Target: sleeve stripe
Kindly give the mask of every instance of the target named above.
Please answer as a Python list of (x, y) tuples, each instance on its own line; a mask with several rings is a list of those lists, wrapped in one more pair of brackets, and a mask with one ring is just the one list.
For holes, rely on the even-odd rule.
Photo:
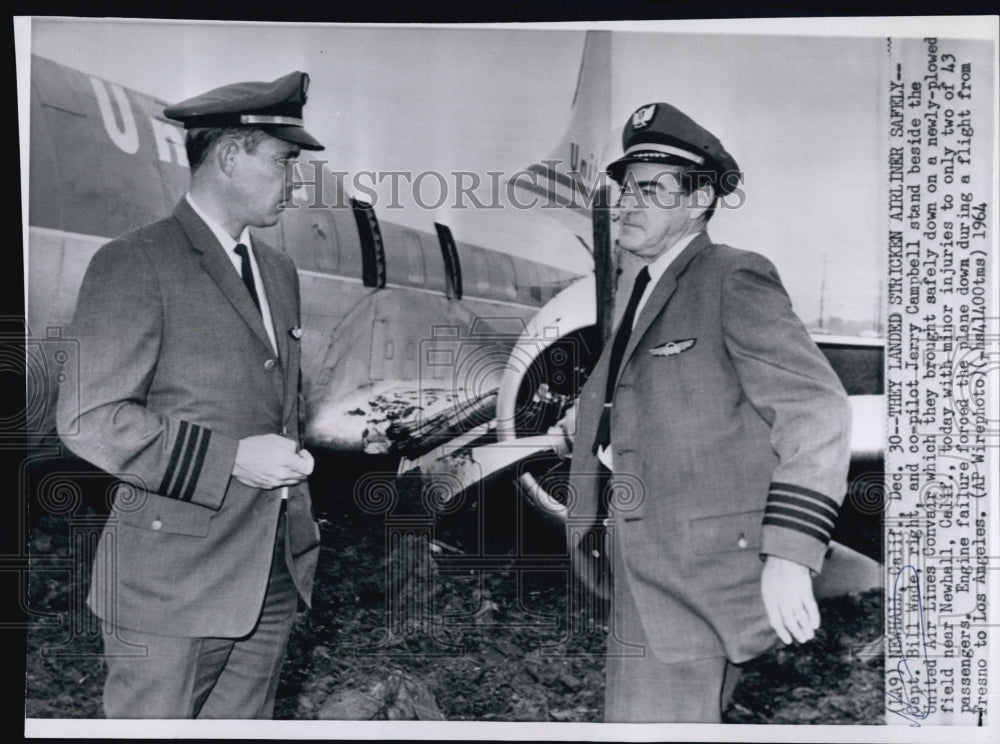
[(181, 420), (178, 432), (168, 465), (161, 483), (158, 492), (165, 495), (169, 495), (171, 482), (173, 481), (177, 464), (185, 445), (190, 424), (185, 420)]
[(834, 514), (838, 514), (840, 506), (838, 502), (821, 493), (799, 486), (791, 484), (778, 482), (772, 482), (769, 490), (782, 492), (810, 498), (833, 510)]
[(825, 507), (819, 506), (813, 502), (795, 497), (774, 493), (769, 493), (767, 500), (768, 505), (773, 504), (782, 504), (800, 509), (826, 519), (835, 524), (838, 515), (837, 511), (832, 511)]
[(182, 501), (190, 501), (192, 497), (199, 478), (202, 467), (205, 459), (211, 436), (211, 429), (200, 428), (201, 439), (192, 469), (189, 478), (187, 487), (181, 497)]
[(762, 525), (768, 525), (791, 529), (809, 536), (819, 541), (825, 545), (829, 542), (829, 536), (819, 532), (804, 524), (791, 520), (778, 517), (764, 515)]
[(766, 508), (765, 514), (782, 515), (808, 523), (812, 525), (826, 533), (828, 540), (835, 524), (827, 520), (795, 509), (769, 504)]
[(204, 429), (196, 425), (191, 425), (192, 433), (188, 440), (179, 471), (177, 479), (169, 495), (173, 498), (180, 498), (182, 491), (186, 486), (188, 479), (191, 462), (193, 456)]

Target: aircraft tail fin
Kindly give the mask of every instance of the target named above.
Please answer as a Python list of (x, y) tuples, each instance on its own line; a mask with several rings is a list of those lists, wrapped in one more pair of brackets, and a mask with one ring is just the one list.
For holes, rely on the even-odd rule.
[(514, 180), (513, 184), (519, 202), (539, 205), (547, 215), (565, 224), (590, 245), (592, 239), (591, 202), (602, 166), (600, 159), (604, 153), (610, 128), (611, 88), (611, 31), (587, 31), (568, 127), (560, 142), (546, 158), (527, 167), (531, 178), (524, 174)]

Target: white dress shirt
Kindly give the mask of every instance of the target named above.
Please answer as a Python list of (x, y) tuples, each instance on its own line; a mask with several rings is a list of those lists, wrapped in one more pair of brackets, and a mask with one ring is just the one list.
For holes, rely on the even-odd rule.
[[(638, 303), (633, 321), (633, 328), (657, 284), (667, 269), (677, 257), (700, 233), (696, 233), (683, 238), (661, 254), (651, 262), (647, 264), (650, 279)], [(605, 447), (599, 447), (597, 454), (598, 458), (609, 470), (613, 471), (613, 453), (612, 445)]]

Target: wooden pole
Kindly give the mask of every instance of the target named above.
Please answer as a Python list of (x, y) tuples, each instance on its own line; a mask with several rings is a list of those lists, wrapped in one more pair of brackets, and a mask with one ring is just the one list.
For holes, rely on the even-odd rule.
[(606, 186), (598, 190), (595, 196), (592, 209), (593, 222), (594, 260), (597, 319), (601, 349), (613, 331), (615, 286), (616, 282), (615, 261), (611, 235), (610, 188)]

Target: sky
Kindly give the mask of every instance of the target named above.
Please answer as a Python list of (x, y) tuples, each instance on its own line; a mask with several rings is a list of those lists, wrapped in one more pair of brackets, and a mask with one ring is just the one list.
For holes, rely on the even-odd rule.
[[(511, 173), (544, 157), (560, 139), (567, 124), (584, 43), (584, 30), (505, 28), (482, 29), (398, 28), (316, 25), (125, 21), (34, 18), (30, 31), (31, 52), (172, 102), (238, 80), (270, 80), (295, 69), (308, 71), (312, 79), (305, 116), (308, 129), (328, 146), (324, 154), (336, 170), (491, 171)], [(612, 94), (605, 162), (617, 157), (621, 126), (636, 107), (654, 101), (669, 101), (718, 136), (744, 170), (746, 199), (740, 209), (719, 211), (709, 229), (714, 240), (762, 253), (775, 262), (800, 317), (813, 324), (822, 312), (874, 327), (879, 320), (883, 225), (881, 117), (885, 38), (863, 38), (615, 31), (612, 35), (611, 68)], [(388, 219), (429, 231), (438, 215), (407, 208)], [(566, 244), (553, 238), (554, 251)]]

